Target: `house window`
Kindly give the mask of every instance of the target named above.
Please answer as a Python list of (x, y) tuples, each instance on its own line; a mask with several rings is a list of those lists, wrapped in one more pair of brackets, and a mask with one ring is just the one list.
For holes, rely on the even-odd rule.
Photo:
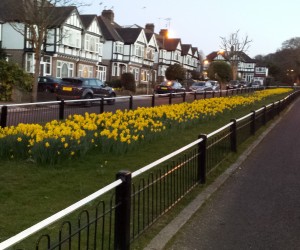
[(141, 75), (141, 81), (147, 81), (147, 71), (146, 70), (142, 70)]
[(85, 37), (85, 50), (92, 52), (98, 52), (99, 50), (99, 38), (87, 34)]
[(153, 49), (147, 48), (146, 58), (152, 60), (153, 60), (154, 56), (154, 54)]
[(119, 53), (119, 54), (123, 53), (123, 44), (115, 43), (114, 49), (114, 53)]
[(29, 73), (34, 73), (34, 58), (33, 53), (27, 53), (26, 56), (26, 71)]
[(97, 73), (97, 78), (103, 81), (103, 82), (106, 81), (106, 67), (102, 66), (98, 66)]
[(80, 64), (79, 66), (79, 70), (78, 71), (79, 77), (93, 77), (93, 66), (85, 65)]
[(101, 56), (103, 55), (103, 43), (99, 43), (99, 48), (98, 46), (99, 50), (98, 52), (100, 57)]
[(80, 31), (69, 29), (71, 28), (64, 28), (63, 37), (63, 41), (64, 45), (69, 45), (67, 46), (79, 48), (81, 47), (81, 35)]
[(133, 72), (135, 80), (135, 81), (139, 81), (139, 69), (134, 69)]
[(136, 45), (135, 48), (135, 56), (142, 57), (144, 56), (144, 47), (139, 45)]
[(43, 60), (42, 63), (44, 66), (44, 70), (43, 74), (44, 73), (43, 75), (51, 75), (51, 57), (49, 56), (44, 56), (42, 60)]
[(113, 68), (112, 70), (113, 72), (112, 71), (112, 76), (118, 76), (118, 64), (116, 63), (113, 64)]
[(73, 76), (74, 68), (74, 64), (69, 62), (59, 61), (57, 61), (57, 68), (56, 73), (57, 71), (56, 76), (59, 78), (67, 77), (71, 77)]

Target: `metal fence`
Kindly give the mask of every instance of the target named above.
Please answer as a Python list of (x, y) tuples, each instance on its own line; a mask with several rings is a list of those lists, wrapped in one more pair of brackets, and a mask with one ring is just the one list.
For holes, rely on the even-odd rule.
[(233, 120), (223, 127), (207, 135), (200, 135), (198, 139), (182, 148), (134, 172), (120, 171), (116, 176), (116, 181), (76, 203), (0, 244), (0, 249), (8, 249), (14, 245), (14, 249), (125, 249), (130, 249), (131, 244), (154, 223), (174, 206), (195, 187), (206, 182), (206, 177), (212, 173), (226, 158), (232, 152), (236, 152), (238, 147), (261, 127), (271, 120), (283, 110), (298, 96), (300, 92), (296, 91), (283, 99), (263, 107), (241, 118)]
[[(127, 109), (131, 110), (143, 106), (152, 107), (165, 104), (170, 105), (174, 103), (185, 102), (190, 102), (202, 98), (209, 98), (225, 96), (230, 96), (239, 94), (252, 92), (257, 89), (247, 88), (240, 89), (213, 91), (205, 91), (197, 93), (195, 92), (187, 92), (168, 94), (161, 94), (130, 96), (123, 96), (112, 98), (84, 99), (86, 100), (69, 100), (53, 101), (30, 103), (0, 105), (0, 127), (15, 126), (21, 123), (37, 123), (41, 124), (49, 122), (53, 120), (62, 120), (73, 114), (84, 114), (85, 112), (94, 113), (99, 113), (114, 111), (118, 109), (122, 110)], [(114, 105), (106, 104), (109, 99), (115, 99)]]

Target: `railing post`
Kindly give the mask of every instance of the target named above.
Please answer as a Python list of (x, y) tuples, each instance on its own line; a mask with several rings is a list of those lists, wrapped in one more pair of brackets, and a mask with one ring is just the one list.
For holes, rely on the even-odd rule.
[(222, 90), (220, 88), (219, 93), (220, 91), (219, 96), (220, 97), (222, 97)]
[(264, 105), (263, 108), (264, 106), (263, 113), (263, 125), (266, 125), (266, 119), (267, 121), (266, 116), (267, 107)]
[(102, 97), (100, 101), (100, 114), (104, 113), (104, 98)]
[(273, 102), (272, 105), (272, 120), (275, 116), (275, 102)]
[(198, 138), (203, 140), (198, 144), (198, 180), (200, 184), (205, 184), (206, 182), (206, 155), (207, 135), (203, 134), (200, 134)]
[(173, 96), (171, 92), (169, 95), (169, 105), (173, 104), (172, 103), (172, 96)]
[(115, 250), (130, 250), (130, 219), (131, 191), (132, 179), (131, 172), (127, 171), (120, 171), (116, 176), (117, 179), (120, 179), (124, 182), (116, 188), (116, 196), (115, 200), (116, 204), (115, 216), (114, 247)]
[(203, 95), (205, 100), (206, 98), (206, 90), (204, 90), (204, 94)]
[(236, 119), (231, 119), (232, 125), (230, 127), (231, 136), (230, 137), (231, 151), (236, 152), (237, 152), (237, 123)]
[(255, 123), (256, 117), (256, 112), (255, 111), (251, 111), (252, 114), (251, 119), (251, 126), (250, 124), (251, 128), (251, 134), (254, 135), (255, 135), (256, 129)]
[(155, 107), (155, 94), (153, 94), (152, 97), (151, 106), (154, 107)]
[(59, 102), (59, 120), (63, 120), (64, 118), (64, 110), (65, 104), (64, 100), (61, 100), (60, 104)]
[(1, 111), (1, 117), (0, 126), (3, 128), (7, 126), (7, 121), (8, 107), (6, 106), (2, 106)]
[(215, 91), (213, 90), (212, 94), (212, 98), (216, 97), (215, 96)]
[(195, 90), (194, 92), (194, 100), (198, 99), (197, 98), (197, 94)]
[(186, 102), (186, 92), (184, 92), (183, 95), (183, 102)]
[(133, 97), (134, 96), (130, 95), (129, 102), (129, 110), (132, 110), (133, 108)]

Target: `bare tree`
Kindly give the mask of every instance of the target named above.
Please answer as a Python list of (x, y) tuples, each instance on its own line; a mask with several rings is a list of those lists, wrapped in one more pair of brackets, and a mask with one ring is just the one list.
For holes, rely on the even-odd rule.
[(56, 27), (64, 17), (59, 15), (58, 7), (71, 7), (76, 8), (80, 3), (69, 0), (0, 0), (0, 9), (4, 10), (0, 18), (5, 22), (10, 24), (14, 29), (24, 37), (26, 46), (26, 49), (30, 49), (34, 54), (35, 63), (34, 68), (34, 80), (32, 92), (32, 101), (36, 102), (37, 98), (38, 80), (40, 72), (41, 59), (46, 46), (46, 42), (50, 35), (52, 29)]
[(236, 80), (237, 78), (238, 63), (239, 63), (241, 56), (244, 52), (245, 54), (249, 48), (252, 41), (249, 38), (247, 34), (244, 38), (239, 38), (239, 31), (238, 29), (235, 33), (231, 33), (228, 38), (224, 37), (220, 37), (221, 39), (221, 48), (222, 52), (221, 52), (224, 56), (229, 62), (231, 66), (233, 79)]

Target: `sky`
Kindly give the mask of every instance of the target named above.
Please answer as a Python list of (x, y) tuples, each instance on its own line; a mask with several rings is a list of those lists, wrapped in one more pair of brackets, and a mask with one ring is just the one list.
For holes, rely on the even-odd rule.
[(168, 29), (171, 38), (180, 38), (183, 44), (192, 44), (192, 46), (203, 52), (204, 56), (221, 49), (221, 37), (227, 38), (232, 34), (238, 32), (241, 41), (247, 36), (252, 41), (248, 50), (246, 53), (253, 58), (257, 55), (265, 55), (276, 52), (281, 47), (283, 42), (295, 37), (300, 37), (300, 0), (294, 0), (277, 1), (271, 0), (199, 0), (85, 0), (90, 6), (79, 7), (80, 14), (95, 14), (100, 15), (103, 9), (112, 9), (115, 15), (115, 22), (122, 26), (131, 25), (136, 24), (144, 28), (146, 23), (153, 23), (155, 26), (155, 33), (159, 33), (160, 29)]

